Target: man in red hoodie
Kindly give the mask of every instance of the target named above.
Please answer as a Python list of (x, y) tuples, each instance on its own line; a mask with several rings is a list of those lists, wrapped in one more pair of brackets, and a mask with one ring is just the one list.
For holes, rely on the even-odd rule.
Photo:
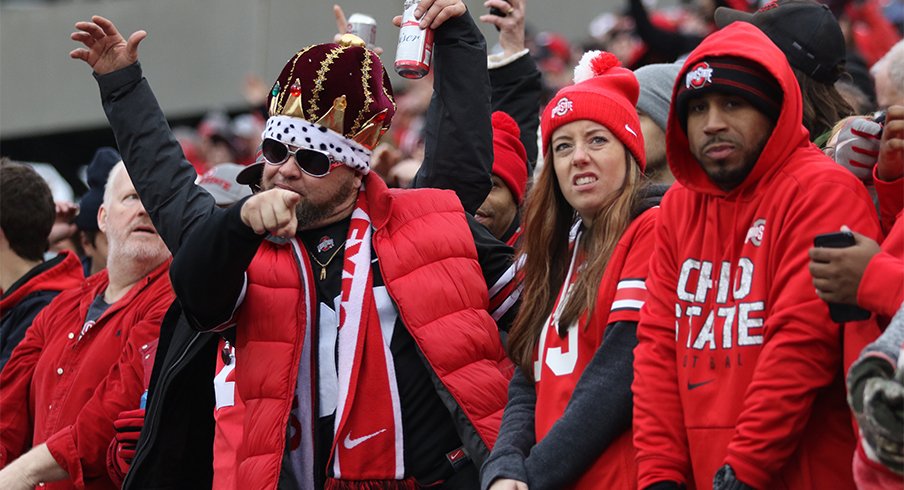
[(642, 311), (635, 354), (634, 429), (640, 488), (853, 488), (850, 461), (856, 443), (845, 401), (843, 367), (879, 331), (873, 322), (833, 324), (826, 304), (815, 293), (807, 268), (807, 253), (815, 235), (837, 230), (844, 224), (857, 227), (865, 236), (878, 237), (881, 230), (863, 184), (812, 146), (802, 122), (802, 102), (797, 82), (784, 54), (753, 26), (737, 22), (708, 37), (687, 59), (676, 84), (667, 132), (668, 161), (676, 181), (663, 200), (647, 286), (649, 300)]

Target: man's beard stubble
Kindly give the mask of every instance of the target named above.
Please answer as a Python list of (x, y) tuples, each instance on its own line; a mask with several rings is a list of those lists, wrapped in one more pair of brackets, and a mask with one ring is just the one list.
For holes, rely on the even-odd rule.
[(359, 188), (355, 186), (353, 180), (347, 180), (339, 189), (336, 193), (331, 196), (329, 200), (319, 204), (312, 203), (304, 196), (296, 206), (297, 230), (309, 229), (310, 225), (318, 223), (335, 212), (336, 208), (347, 200), (349, 196), (358, 192)]
[[(761, 155), (764, 148), (771, 134), (767, 134), (762, 140), (756, 144), (752, 150), (745, 152), (743, 166), (736, 169), (731, 169), (721, 166), (715, 169), (710, 169), (701, 165), (704, 171), (713, 183), (722, 189), (728, 191), (732, 190), (740, 186), (750, 173)], [(708, 145), (714, 140), (722, 140), (716, 137), (706, 143)]]

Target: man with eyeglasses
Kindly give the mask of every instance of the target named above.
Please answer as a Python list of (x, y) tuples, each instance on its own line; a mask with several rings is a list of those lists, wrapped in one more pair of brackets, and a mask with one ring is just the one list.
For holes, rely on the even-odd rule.
[[(502, 349), (496, 323), (487, 311), (488, 289), (502, 290), (511, 274), (511, 249), (496, 240), (471, 217), (488, 192), (492, 149), (485, 43), (460, 0), (423, 0), (418, 6), (421, 25), (435, 28), (435, 95), (430, 109), (427, 156), (414, 185), (429, 188), (442, 184), (457, 191), (391, 190), (369, 169), (371, 150), (388, 127), (395, 109), (389, 82), (379, 58), (352, 38), (302, 49), (289, 60), (272, 89), (262, 151), (264, 160), (241, 175), (242, 183), (259, 184), (260, 192), (221, 212), (189, 183), (187, 168), (137, 63), (137, 46), (146, 33), (139, 31), (126, 41), (106, 18), (78, 24), (73, 39), (86, 45), (71, 54), (92, 66), (99, 81), (105, 108), (130, 170), (155, 221), (178, 221), (185, 231), (173, 265), (174, 288), (196, 329), (225, 330), (236, 324), (237, 389), (246, 406), (243, 446), (237, 458), (237, 488), (410, 488), (423, 484), (446, 488), (473, 488), (477, 483), (477, 469), (495, 440), (512, 368)], [(182, 217), (160, 212), (176, 203), (182, 208)]]

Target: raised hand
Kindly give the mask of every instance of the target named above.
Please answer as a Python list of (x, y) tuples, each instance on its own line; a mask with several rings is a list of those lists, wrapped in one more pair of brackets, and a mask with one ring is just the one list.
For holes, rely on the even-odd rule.
[(78, 212), (78, 207), (74, 203), (62, 201), (55, 201), (56, 217), (49, 236), (48, 241), (52, 249), (60, 242), (73, 236), (76, 232), (77, 228), (73, 221)]
[(525, 50), (525, 0), (485, 0), (484, 6), (490, 8), (496, 8), (505, 13), (504, 17), (491, 14), (480, 15), (480, 21), (495, 25), (499, 31), (499, 43), (503, 50), (503, 56), (508, 57)]
[[(336, 21), (337, 29), (337, 33), (334, 37), (334, 42), (339, 42), (342, 35), (347, 33), (348, 29), (348, 22), (343, 10), (338, 4), (333, 4), (333, 13)], [(378, 46), (374, 46), (370, 49), (380, 56), (384, 53), (384, 49)]]
[(881, 140), (877, 170), (878, 177), (885, 181), (891, 181), (904, 177), (904, 105), (892, 105), (887, 111), (885, 127)]
[(860, 116), (854, 116), (846, 119), (834, 145), (834, 158), (836, 162), (844, 166), (866, 184), (872, 183), (873, 168), (878, 158), (882, 126), (868, 118)]
[[(436, 29), (442, 25), (446, 20), (463, 15), (468, 10), (462, 0), (421, 0), (415, 11), (415, 18), (419, 20), (419, 24), (422, 29), (428, 28)], [(393, 24), (399, 28), (401, 25), (401, 17), (400, 15), (393, 18)]]
[(126, 41), (111, 21), (103, 17), (95, 15), (88, 21), (82, 21), (75, 24), (76, 31), (71, 34), (71, 39), (85, 45), (70, 52), (70, 58), (84, 60), (97, 74), (102, 75), (124, 68), (138, 61), (138, 47), (140, 43), (147, 35), (147, 31), (141, 30), (132, 33)]

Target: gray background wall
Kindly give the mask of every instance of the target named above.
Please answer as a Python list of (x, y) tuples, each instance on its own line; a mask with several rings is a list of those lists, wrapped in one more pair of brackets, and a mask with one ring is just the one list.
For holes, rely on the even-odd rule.
[[(142, 28), (150, 32), (139, 51), (145, 73), (169, 118), (197, 115), (212, 107), (233, 108), (244, 105), (241, 90), (245, 73), (256, 73), (269, 83), (296, 50), (308, 44), (331, 40), (336, 28), (330, 2), (309, 0), (150, 0), (65, 1), (49, 3), (7, 2), (0, 3), (0, 134), (4, 139), (104, 126), (106, 122), (89, 66), (67, 57), (76, 44), (69, 39), (74, 23), (97, 13), (111, 18), (125, 35)], [(627, 2), (620, 0), (528, 0), (528, 20), (541, 30), (555, 30), (575, 40), (585, 37), (589, 21), (602, 12), (620, 10)], [(401, 0), (348, 0), (341, 3), (347, 14), (361, 11), (378, 19), (378, 44), (386, 48), (384, 62), (392, 64), (398, 32), (390, 20), (401, 11)], [(465, 0), (475, 18), (487, 10), (479, 0)], [(491, 25), (482, 27), (491, 47), (498, 36)]]

